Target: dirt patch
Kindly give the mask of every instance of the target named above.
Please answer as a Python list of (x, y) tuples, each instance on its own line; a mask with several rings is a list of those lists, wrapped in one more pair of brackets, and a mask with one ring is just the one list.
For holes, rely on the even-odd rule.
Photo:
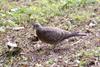
[[(59, 67), (57, 66), (64, 67), (76, 67), (74, 66), (78, 67), (79, 65), (77, 64), (79, 64), (77, 60), (79, 58), (78, 53), (79, 55), (81, 51), (85, 51), (92, 50), (98, 47), (100, 47), (100, 22), (98, 21), (97, 20), (97, 25), (93, 27), (88, 27), (90, 22), (85, 21), (87, 22), (85, 23), (76, 24), (74, 27), (70, 28), (69, 32), (70, 31), (78, 31), (87, 33), (87, 36), (83, 37), (76, 37), (68, 39), (68, 41), (66, 41), (66, 43), (58, 47), (56, 48), (58, 49), (50, 49), (50, 44), (47, 44), (40, 41), (34, 41), (36, 35), (33, 29), (32, 30), (32, 26), (31, 23), (27, 23), (20, 25), (25, 27), (25, 29), (17, 31), (10, 30), (5, 33), (1, 34), (0, 35), (0, 45), (3, 47), (5, 47), (5, 44), (7, 40), (7, 36), (11, 37), (9, 38), (14, 38), (14, 42), (16, 42), (21, 49), (23, 49), (22, 53), (24, 53), (23, 55), (19, 56), (18, 57), (13, 59), (13, 62), (15, 63), (11, 63), (12, 67), (21, 67), (19, 66), (28, 67), (32, 67), (30, 66), (35, 67), (39, 66), (42, 67)], [(68, 18), (60, 16), (62, 17), (54, 17), (47, 20), (51, 21), (46, 25), (50, 26), (54, 26), (53, 25), (57, 27), (64, 28), (62, 29), (67, 29), (66, 26), (67, 22), (66, 19)], [(92, 56), (94, 57), (89, 57), (90, 58), (86, 59), (87, 57), (85, 57), (85, 60), (90, 60), (90, 61), (85, 61), (88, 63), (84, 65), (86, 66), (84, 67), (88, 67), (89, 63), (91, 66), (92, 64), (96, 67), (96, 65), (94, 62), (96, 62), (91, 58), (95, 58), (96, 59), (97, 57)], [(98, 62), (97, 67), (100, 67), (98, 66), (99, 64), (100, 66), (100, 60), (96, 61), (97, 62)], [(92, 63), (91, 59), (92, 60), (94, 61)], [(81, 59), (84, 58), (83, 56)], [(7, 63), (7, 60), (6, 61)]]
[[(89, 33), (88, 33), (86, 27), (85, 29), (84, 26), (88, 25), (86, 24), (85, 24), (81, 26), (75, 27), (74, 30), (77, 29), (77, 30), (81, 30), (82, 32), (86, 32), (87, 32), (88, 35), (84, 37), (77, 37), (69, 39), (66, 43), (61, 46), (63, 47), (58, 46), (60, 47), (56, 47), (59, 49), (53, 49), (55, 50), (49, 49), (49, 46), (51, 45), (43, 43), (39, 41), (33, 41), (32, 38), (34, 39), (35, 33), (33, 29), (32, 28), (31, 24), (25, 24), (25, 26), (24, 24), (25, 28), (24, 30), (14, 31), (11, 30), (6, 33), (6, 35), (2, 34), (1, 40), (1, 44), (6, 42), (7, 38), (6, 40), (7, 36), (10, 36), (11, 38), (14, 37), (14, 41), (17, 42), (18, 46), (22, 48), (23, 50), (22, 52), (25, 54), (20, 57), (24, 57), (28, 60), (22, 61), (20, 61), (17, 63), (16, 64), (20, 65), (18, 66), (23, 65), (25, 65), (24, 62), (26, 62), (26, 65), (33, 66), (34, 65), (42, 64), (43, 66), (47, 65), (48, 67), (49, 63), (49, 62), (55, 65), (60, 65), (61, 63), (66, 66), (67, 65), (71, 66), (70, 65), (70, 63), (73, 62), (71, 65), (75, 65), (75, 55), (77, 55), (80, 51), (85, 50), (85, 51), (93, 49), (97, 47), (100, 47), (100, 36), (97, 36), (97, 34), (99, 35), (100, 33), (99, 28), (99, 24), (97, 27), (91, 28), (91, 32)], [(84, 27), (84, 30), (82, 31), (82, 30)], [(21, 64), (19, 64), (19, 62), (21, 62)], [(23, 60), (25, 59), (23, 58), (22, 58)], [(44, 48), (41, 47), (46, 47)], [(3, 46), (5, 46), (4, 44)], [(14, 64), (16, 63), (12, 63)], [(60, 23), (59, 24), (60, 26)], [(31, 64), (32, 63), (34, 64)]]

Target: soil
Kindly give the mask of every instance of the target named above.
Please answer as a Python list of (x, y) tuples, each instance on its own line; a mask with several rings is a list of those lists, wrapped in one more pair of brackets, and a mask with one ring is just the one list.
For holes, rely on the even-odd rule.
[[(25, 27), (25, 29), (16, 31), (12, 30), (7, 30), (7, 32), (5, 33), (0, 33), (0, 44), (3, 49), (6, 50), (6, 48), (7, 48), (5, 44), (7, 41), (7, 37), (13, 38), (13, 41), (17, 43), (18, 45), (22, 50), (20, 55), (14, 58), (13, 59), (10, 65), (10, 63), (8, 64), (12, 67), (79, 67), (79, 65), (78, 61), (80, 57), (80, 55), (78, 54), (83, 53), (80, 51), (85, 51), (92, 50), (98, 47), (100, 47), (100, 21), (98, 20), (96, 25), (92, 27), (89, 26), (90, 21), (89, 21), (90, 19), (87, 20), (83, 23), (79, 23), (71, 26), (75, 26), (70, 29), (70, 30), (65, 27), (67, 23), (68, 22), (65, 22), (67, 18), (64, 16), (58, 16), (50, 18), (49, 19), (49, 23), (47, 24), (44, 23), (44, 25), (51, 26), (55, 25), (53, 26), (59, 27), (65, 29), (69, 31), (76, 31), (83, 32), (87, 34), (87, 36), (81, 37), (74, 37), (66, 40), (66, 42), (62, 45), (61, 45), (54, 49), (51, 49), (51, 47), (52, 45), (44, 43), (37, 39), (36, 36), (35, 32), (32, 28), (32, 27), (31, 23), (25, 23), (20, 25)], [(84, 57), (84, 55), (80, 58), (86, 60), (86, 64), (84, 64), (84, 67), (100, 67), (100, 59), (98, 60), (95, 59), (98, 57), (94, 56), (88, 57)], [(5, 64), (7, 64), (8, 61), (6, 60)], [(93, 8), (95, 9), (98, 7)], [(97, 14), (99, 12), (98, 10)], [(97, 62), (98, 64), (95, 63)]]

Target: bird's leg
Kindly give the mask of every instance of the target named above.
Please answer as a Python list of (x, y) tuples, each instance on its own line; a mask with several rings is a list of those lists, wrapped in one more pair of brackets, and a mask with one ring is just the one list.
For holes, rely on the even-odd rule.
[(56, 44), (52, 44), (54, 45), (51, 45), (50, 49), (55, 49), (56, 48)]
[(57, 44), (55, 48), (56, 49), (61, 49), (59, 48), (63, 45), (62, 41), (61, 43)]
[[(59, 49), (62, 48), (63, 50), (64, 46), (63, 48), (64, 44), (68, 43), (67, 42), (67, 40), (65, 40), (61, 42), (57, 44), (58, 45), (54, 48)], [(56, 48), (56, 47), (57, 47), (58, 48)]]
[(61, 43), (57, 43), (59, 44), (54, 44), (52, 47), (52, 49), (59, 49), (59, 48), (61, 45)]

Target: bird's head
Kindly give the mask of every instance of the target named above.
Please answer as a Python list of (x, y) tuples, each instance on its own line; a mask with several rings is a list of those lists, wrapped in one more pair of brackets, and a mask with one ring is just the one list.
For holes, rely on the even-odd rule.
[(33, 29), (36, 29), (37, 30), (41, 28), (42, 27), (40, 23), (34, 23), (33, 25)]

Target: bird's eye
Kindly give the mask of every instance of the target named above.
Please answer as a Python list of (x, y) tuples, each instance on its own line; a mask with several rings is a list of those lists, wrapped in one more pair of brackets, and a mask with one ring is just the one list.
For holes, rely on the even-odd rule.
[(34, 27), (39, 27), (37, 25)]

